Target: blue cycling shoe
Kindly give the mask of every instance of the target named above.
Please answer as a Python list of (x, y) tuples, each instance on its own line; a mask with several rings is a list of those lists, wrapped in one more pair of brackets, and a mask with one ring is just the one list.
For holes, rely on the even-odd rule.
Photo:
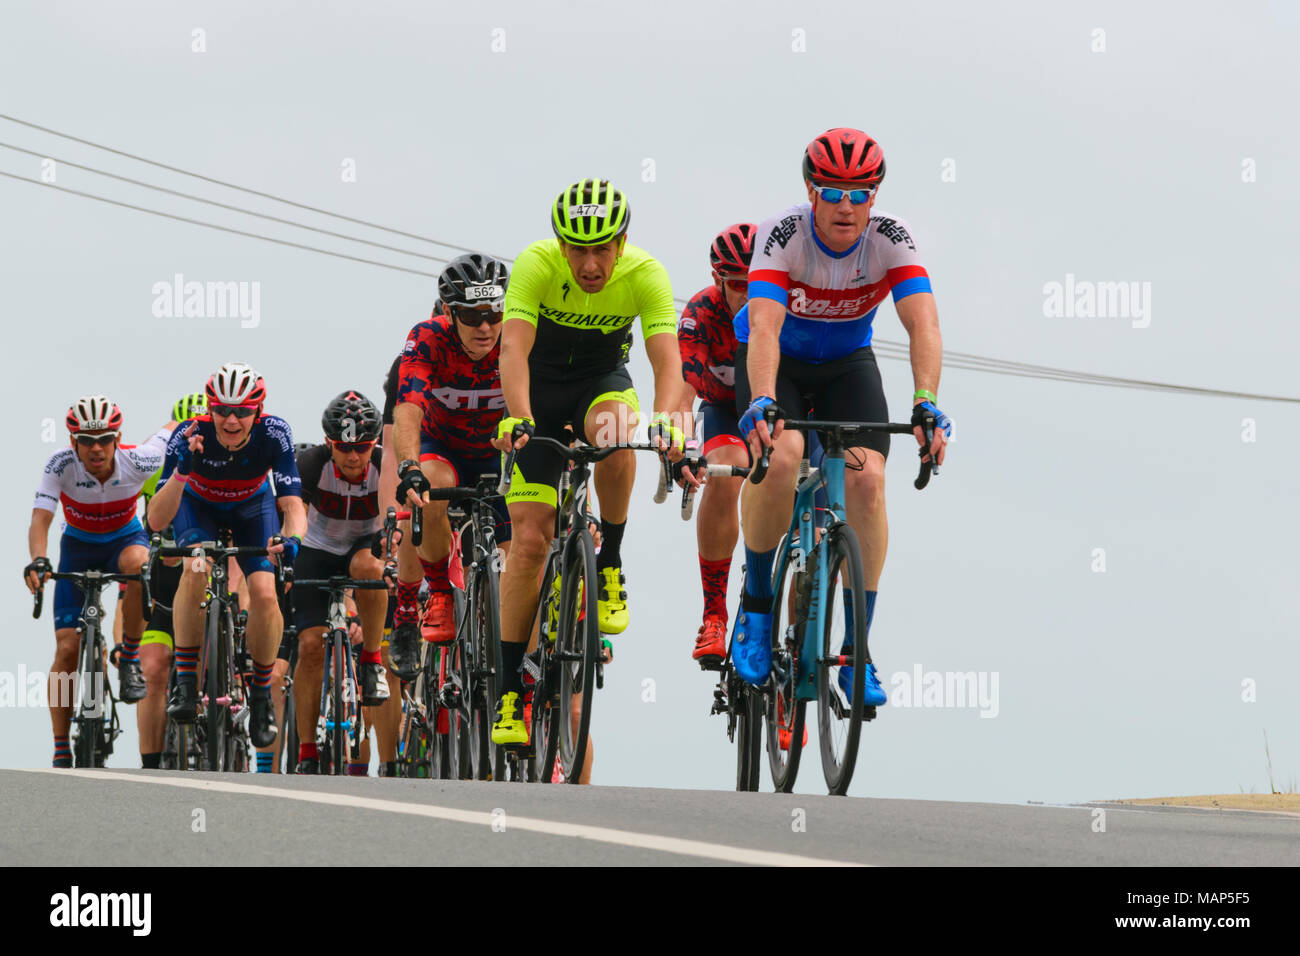
[(731, 657), (736, 674), (751, 685), (760, 686), (768, 680), (772, 665), (771, 614), (746, 610), (742, 608), (737, 615), (731, 643)]
[[(868, 663), (864, 678), (864, 705), (869, 706), (884, 706), (887, 702), (887, 696), (878, 679), (874, 663)], [(844, 666), (839, 669), (838, 678), (838, 683), (846, 701), (851, 701), (853, 680), (853, 666)], [(851, 654), (851, 647), (845, 649), (840, 653)]]

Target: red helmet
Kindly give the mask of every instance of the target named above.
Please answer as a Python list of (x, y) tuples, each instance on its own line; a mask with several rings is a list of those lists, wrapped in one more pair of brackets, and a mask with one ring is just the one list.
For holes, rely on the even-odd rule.
[(120, 432), (123, 420), (121, 409), (104, 395), (94, 395), (81, 397), (71, 406), (67, 414), (66, 423), (69, 433), (75, 435), (83, 431), (89, 434)]
[(851, 183), (871, 187), (878, 185), (885, 176), (885, 164), (882, 150), (876, 141), (860, 130), (849, 128), (837, 128), (828, 131), (815, 138), (805, 150), (802, 169), (804, 180), (816, 183)]
[(752, 223), (738, 223), (728, 227), (718, 234), (710, 248), (710, 261), (713, 271), (720, 275), (742, 275), (747, 274), (752, 257), (756, 225)]

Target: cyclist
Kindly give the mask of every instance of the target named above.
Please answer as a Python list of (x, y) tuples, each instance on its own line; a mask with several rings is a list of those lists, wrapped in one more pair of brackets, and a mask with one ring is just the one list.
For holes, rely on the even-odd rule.
[[(501, 578), (502, 682), (492, 739), (498, 746), (527, 743), (519, 669), (536, 617), (539, 582), (554, 527), (558, 482), (565, 460), (553, 450), (527, 440), (534, 433), (564, 442), (566, 425), (587, 442), (604, 447), (627, 442), (639, 414), (639, 403), (626, 364), (638, 314), (655, 379), (654, 415), (650, 427), (651, 437), (678, 462), (684, 447), (682, 431), (670, 421), (679, 408), (682, 377), (671, 283), (663, 266), (646, 252), (625, 242), (631, 213), (625, 195), (605, 180), (588, 179), (570, 185), (554, 200), (551, 225), (556, 238), (533, 242), (517, 258), (506, 300), (501, 352), (501, 371), (508, 411), (494, 444), (501, 450), (519, 449), (507, 498), (516, 546)], [(624, 449), (595, 465), (593, 481), (601, 507), (602, 548), (598, 560), (597, 616), (601, 632), (623, 633), (629, 621), (620, 551), (635, 474), (634, 453)]]
[[(235, 546), (266, 546), (278, 561), (291, 565), (301, 543), (306, 524), (291, 429), (283, 419), (263, 413), (266, 391), (264, 379), (247, 364), (227, 363), (211, 376), (205, 388), (208, 411), (172, 433), (159, 489), (151, 503), (150, 526), (158, 530), (172, 522), (178, 546), (217, 539), (219, 529), (230, 529)], [(254, 681), (249, 693), (249, 733), (253, 747), (265, 747), (274, 742), (277, 732), (269, 686), (284, 626), (270, 557), (239, 557), (238, 562), (245, 575), (251, 599), (245, 639), (254, 664)], [(177, 683), (167, 711), (180, 724), (196, 719), (199, 645), (203, 634), (201, 602), (207, 586), (207, 570), (186, 561), (175, 599), (174, 614)]]
[[(49, 458), (35, 496), (28, 540), (31, 562), (24, 570), (24, 580), (32, 594), (42, 587), (52, 569), (47, 556), (49, 528), (61, 503), (66, 524), (60, 540), (59, 572), (97, 570), (127, 574), (139, 573), (147, 554), (147, 538), (136, 514), (139, 491), (152, 472), (160, 466), (170, 433), (163, 427), (139, 447), (120, 444), (123, 416), (120, 408), (104, 395), (79, 397), (65, 416), (71, 444)], [(54, 767), (72, 766), (69, 732), (73, 709), (66, 676), (76, 671), (80, 639), (77, 628), (84, 595), (70, 580), (57, 581), (54, 596), (55, 657), (50, 669), (48, 692), (54, 742)], [(129, 582), (122, 609), (124, 614), (123, 645), (118, 664), (122, 701), (132, 704), (146, 697), (147, 687), (139, 662), (139, 644), (143, 621), (143, 592), (138, 582)]]
[[(166, 726), (165, 704), (172, 660), (173, 639), (172, 607), (181, 572), (180, 565), (170, 566), (158, 560), (151, 570), (150, 590), (154, 603), (152, 609), (144, 609), (149, 615), (140, 643), (139, 658), (149, 693), (136, 707), (142, 765), (146, 769), (156, 769), (160, 766)], [(170, 411), (173, 424), (185, 422), (206, 411), (206, 394), (200, 392), (187, 395), (177, 400)], [(143, 505), (143, 520), (147, 525), (149, 503), (156, 492), (162, 469), (161, 463), (141, 489)], [(175, 544), (170, 525), (164, 532), (165, 543)]]
[[(685, 386), (682, 401), (682, 413), (689, 414), (697, 394), (702, 401), (697, 416), (702, 429), (702, 453), (711, 463), (745, 467), (749, 462), (748, 450), (739, 430), (735, 401), (735, 349), (734, 316), (748, 300), (748, 273), (756, 224), (738, 222), (717, 234), (708, 252), (714, 282), (690, 299), (677, 326)], [(730, 568), (739, 533), (737, 506), (742, 478), (715, 478), (706, 484), (699, 501), (696, 528), (700, 570), (704, 601), (703, 622), (696, 637), (693, 659), (710, 665), (721, 661), (726, 655), (727, 589)]]
[[(369, 549), (384, 521), (379, 508), (379, 480), (382, 451), (376, 446), (382, 430), (381, 411), (365, 396), (352, 389), (333, 398), (321, 416), (326, 442), (298, 452), (297, 464), (307, 509), (307, 531), (295, 563), (295, 578), (306, 580), (344, 575), (360, 580), (381, 580), (384, 564)], [(298, 634), (298, 661), (294, 674), (296, 715), (301, 737), (297, 772), (307, 774), (318, 772), (318, 754), (314, 731), (318, 723), (324, 663), (324, 636), (328, 620), (330, 592), (325, 587), (293, 587), (294, 621)], [(362, 705), (379, 705), (388, 699), (390, 693), (381, 654), (387, 593), (379, 590), (359, 590), (353, 595), (364, 639), (359, 670)]]
[[(749, 275), (749, 303), (737, 314), (736, 403), (741, 428), (756, 458), (763, 446), (772, 445), (771, 470), (762, 485), (745, 484), (740, 503), (748, 572), (731, 648), (738, 675), (752, 684), (763, 684), (771, 671), (770, 615), (772, 566), (776, 547), (789, 524), (803, 441), (801, 432), (783, 433), (780, 420), (769, 433), (763, 409), (775, 403), (788, 415), (801, 418), (815, 405), (818, 419), (834, 421), (888, 421), (888, 413), (879, 371), (871, 347), (872, 324), (878, 305), (891, 291), (901, 323), (908, 332), (915, 388), (913, 419), (918, 444), (925, 444), (919, 423), (928, 412), (939, 426), (927, 456), (941, 465), (951, 422), (935, 406), (942, 361), (942, 345), (934, 297), (908, 226), (897, 217), (872, 209), (886, 169), (881, 147), (860, 129), (836, 128), (817, 136), (805, 150), (802, 168), (808, 200), (767, 218), (758, 228)], [(881, 433), (846, 451), (846, 514), (862, 546), (868, 628), (872, 619), (888, 539), (884, 497), (884, 466), (890, 438)], [(864, 678), (866, 704), (881, 706), (887, 699), (872, 664)], [(851, 668), (842, 667), (838, 678), (846, 695), (852, 686)]]
[[(455, 638), (449, 566), (452, 539), (445, 501), (428, 502), (425, 493), (432, 487), (472, 485), (484, 474), (499, 475), (501, 459), (489, 443), (505, 407), (498, 364), (502, 309), (509, 280), (507, 266), (499, 260), (475, 253), (454, 258), (439, 277), (439, 295), (445, 311), (413, 327), (403, 350), (394, 420), (394, 446), (399, 461), (397, 498), (403, 507), (423, 507), (423, 540), (418, 550), (406, 534), (399, 545), (397, 603), (389, 652), (394, 671), (405, 680), (413, 679), (419, 668), (419, 636), (431, 643), (447, 643)], [(508, 547), (511, 529), (504, 502), (498, 502), (497, 542)], [(420, 627), (413, 619), (421, 580), (428, 581), (429, 598)]]

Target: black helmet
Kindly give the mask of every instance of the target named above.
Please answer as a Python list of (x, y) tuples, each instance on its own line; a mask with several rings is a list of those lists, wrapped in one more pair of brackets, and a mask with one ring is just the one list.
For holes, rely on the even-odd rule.
[(501, 310), (508, 281), (508, 270), (505, 263), (490, 256), (474, 253), (456, 257), (447, 266), (438, 279), (438, 290), (442, 303), (447, 306), (467, 305), (473, 306), (483, 302), (490, 302), (496, 311)]
[(365, 396), (354, 390), (349, 390), (335, 397), (328, 405), (322, 417), (322, 427), (326, 437), (333, 441), (356, 442), (377, 440), (382, 432), (382, 417), (378, 408)]

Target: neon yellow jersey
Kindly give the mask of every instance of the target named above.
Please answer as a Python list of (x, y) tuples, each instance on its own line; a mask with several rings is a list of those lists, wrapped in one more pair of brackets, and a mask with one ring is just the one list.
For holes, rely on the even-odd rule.
[(676, 336), (676, 312), (669, 276), (661, 263), (640, 248), (627, 243), (605, 287), (596, 294), (585, 293), (575, 280), (556, 240), (548, 238), (531, 244), (521, 253), (511, 270), (504, 305), (504, 320), (522, 319), (537, 327), (537, 336), (530, 357), (530, 370), (550, 378), (593, 377), (624, 366), (632, 343), (632, 324), (639, 315), (644, 337), (667, 333)]

